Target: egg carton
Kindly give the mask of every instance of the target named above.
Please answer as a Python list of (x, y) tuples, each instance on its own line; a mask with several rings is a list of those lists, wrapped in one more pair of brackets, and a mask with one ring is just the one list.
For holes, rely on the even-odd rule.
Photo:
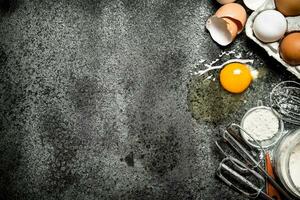
[[(276, 6), (274, 0), (266, 0), (266, 1), (261, 7), (256, 10), (250, 15), (248, 19), (245, 27), (246, 35), (252, 40), (264, 49), (269, 55), (270, 56), (274, 58), (284, 66), (285, 66), (287, 70), (294, 74), (299, 80), (300, 78), (300, 65), (296, 66), (292, 66), (287, 63), (280, 57), (279, 50), (279, 42), (268, 43), (264, 43), (257, 39), (253, 31), (253, 23), (256, 16), (260, 13), (265, 10), (272, 10), (276, 9)], [(300, 31), (300, 16), (297, 16), (293, 17), (286, 17), (286, 18), (288, 25), (287, 33), (295, 31)]]

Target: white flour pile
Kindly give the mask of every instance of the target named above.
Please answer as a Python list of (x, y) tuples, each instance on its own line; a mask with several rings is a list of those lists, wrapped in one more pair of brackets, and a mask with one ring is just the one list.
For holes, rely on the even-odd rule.
[[(252, 137), (258, 141), (261, 141), (270, 139), (276, 135), (279, 129), (279, 120), (275, 114), (270, 110), (266, 109), (258, 109), (249, 113), (244, 119), (243, 123), (243, 127)], [(252, 140), (249, 136), (245, 134), (245, 135), (248, 140)]]
[(300, 143), (298, 144), (297, 144), (295, 148), (291, 154), (289, 162), (289, 168), (291, 177), (293, 182), (300, 192)]

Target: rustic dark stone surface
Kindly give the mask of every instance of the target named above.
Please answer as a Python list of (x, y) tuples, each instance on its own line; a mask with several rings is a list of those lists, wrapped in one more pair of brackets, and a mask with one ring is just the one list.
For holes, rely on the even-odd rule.
[[(220, 158), (213, 141), (218, 138), (219, 129), (231, 121), (237, 122), (245, 111), (255, 105), (258, 98), (268, 104), (268, 93), (273, 85), (280, 81), (294, 78), (242, 33), (230, 47), (221, 48), (212, 41), (204, 27), (205, 21), (217, 8), (218, 4), (213, 1), (195, 0), (153, 0), (149, 1), (127, 0), (71, 0), (67, 1), (11, 0), (1, 0), (0, 33), (0, 123), (0, 199), (174, 199), (243, 199), (240, 195), (231, 191), (213, 176)], [(208, 63), (218, 58), (219, 54), (233, 49), (244, 58), (255, 59), (254, 65), (265, 73), (257, 80), (243, 96), (243, 103), (237, 108), (231, 111), (226, 118), (220, 118), (216, 121), (205, 118), (193, 119), (188, 102), (188, 89), (191, 78), (190, 71), (194, 65), (204, 58)], [(215, 99), (200, 102), (204, 109), (214, 105)], [(235, 57), (235, 54), (221, 57), (221, 61)], [(226, 99), (222, 102), (227, 105)]]

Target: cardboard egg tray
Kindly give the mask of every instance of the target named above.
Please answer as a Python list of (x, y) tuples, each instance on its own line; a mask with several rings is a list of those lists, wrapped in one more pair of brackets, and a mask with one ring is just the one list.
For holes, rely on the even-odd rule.
[[(257, 39), (255, 36), (252, 28), (255, 17), (261, 12), (265, 10), (277, 9), (276, 8), (274, 0), (266, 0), (266, 2), (259, 8), (250, 15), (247, 21), (245, 29), (246, 33), (247, 36), (256, 43), (264, 49), (265, 49), (268, 54), (274, 58), (284, 66), (285, 66), (287, 70), (294, 74), (299, 80), (300, 78), (300, 65), (296, 66), (292, 66), (288, 64), (282, 59), (281, 58), (279, 52), (279, 42), (268, 43), (264, 43)], [(293, 17), (286, 17), (286, 18), (288, 25), (287, 33), (295, 31), (300, 31), (300, 16), (297, 16)]]

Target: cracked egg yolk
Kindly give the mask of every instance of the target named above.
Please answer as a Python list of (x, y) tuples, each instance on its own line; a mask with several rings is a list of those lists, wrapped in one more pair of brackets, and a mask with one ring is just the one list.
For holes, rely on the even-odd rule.
[(252, 77), (251, 72), (248, 66), (244, 64), (240, 63), (229, 63), (231, 64), (227, 64), (224, 68), (223, 67), (220, 73), (220, 82), (223, 88), (229, 92), (234, 93), (241, 93), (244, 91), (248, 88), (252, 81)]

